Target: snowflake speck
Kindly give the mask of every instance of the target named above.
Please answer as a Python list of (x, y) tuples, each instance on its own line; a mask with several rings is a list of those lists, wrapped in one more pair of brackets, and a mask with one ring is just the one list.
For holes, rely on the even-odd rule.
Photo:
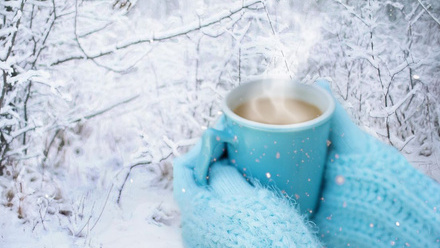
[(336, 182), (336, 184), (341, 185), (345, 183), (345, 177), (341, 175), (337, 175), (339, 176), (336, 176), (335, 180)]
[(271, 178), (271, 174), (268, 172), (267, 171), (266, 176), (267, 178)]
[(327, 140), (327, 147), (329, 147), (330, 146), (332, 142), (329, 140)]
[(400, 225), (400, 223), (398, 221), (394, 224), (397, 224), (395, 225), (399, 227)]
[(185, 193), (186, 192), (185, 188), (182, 188), (182, 192)]
[(390, 242), (391, 246), (394, 246), (396, 244), (394, 243), (396, 242), (392, 241)]
[(373, 228), (375, 226), (373, 225), (375, 224), (371, 223), (369, 224), (370, 228)]
[(279, 159), (280, 157), (280, 153), (278, 151), (276, 154), (276, 158)]

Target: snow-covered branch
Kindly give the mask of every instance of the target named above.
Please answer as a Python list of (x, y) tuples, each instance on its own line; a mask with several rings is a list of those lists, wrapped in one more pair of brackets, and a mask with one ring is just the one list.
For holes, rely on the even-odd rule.
[(60, 59), (51, 63), (52, 66), (73, 60), (82, 59), (91, 59), (93, 60), (97, 58), (115, 53), (117, 51), (125, 49), (135, 45), (146, 43), (150, 44), (154, 42), (159, 42), (168, 40), (182, 36), (222, 22), (223, 20), (231, 18), (234, 15), (257, 4), (262, 3), (262, 0), (249, 0), (242, 3), (233, 5), (229, 10), (222, 11), (206, 19), (195, 21), (187, 25), (167, 31), (160, 32), (141, 37), (135, 37), (119, 42), (116, 44), (103, 49), (99, 51), (87, 52), (83, 50), (83, 54), (75, 55)]
[(370, 114), (371, 117), (380, 118), (384, 118), (388, 117), (393, 114), (395, 114), (396, 110), (402, 106), (407, 100), (419, 91), (418, 87), (417, 87), (413, 89), (406, 95), (406, 96), (401, 99), (395, 104), (391, 106), (384, 108), (378, 111), (371, 111)]
[(418, 2), (428, 14), (438, 25), (440, 25), (440, 21), (434, 16), (422, 2), (421, 0), (418, 0)]

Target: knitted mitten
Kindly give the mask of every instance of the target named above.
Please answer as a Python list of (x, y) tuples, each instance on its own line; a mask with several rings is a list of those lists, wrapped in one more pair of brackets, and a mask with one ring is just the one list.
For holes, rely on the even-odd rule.
[(297, 209), (288, 202), (271, 191), (260, 186), (252, 187), (234, 167), (228, 165), (226, 161), (220, 161), (211, 166), (209, 186), (203, 187), (196, 185), (192, 169), (195, 159), (199, 154), (200, 144), (198, 144), (186, 155), (174, 161), (174, 196), (181, 210), (182, 222), (182, 236), (186, 247), (201, 247), (205, 248), (212, 247), (263, 247), (299, 247), (303, 248), (314, 247), (320, 247), (319, 242), (311, 230), (313, 228), (310, 222), (306, 222), (298, 213)]
[[(331, 144), (326, 167), (323, 196), (319, 209), (314, 219), (315, 223), (319, 226), (320, 236), (328, 247), (424, 247), (429, 248), (440, 247), (440, 184), (413, 168), (397, 150), (380, 142), (362, 131), (355, 125), (351, 121), (341, 106), (337, 104), (335, 115), (333, 119), (330, 137)], [(321, 86), (328, 89), (325, 83), (320, 82)]]

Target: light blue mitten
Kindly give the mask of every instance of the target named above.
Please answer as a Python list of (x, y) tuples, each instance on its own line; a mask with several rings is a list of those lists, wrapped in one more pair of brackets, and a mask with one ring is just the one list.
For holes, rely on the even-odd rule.
[[(330, 136), (331, 144), (325, 174), (323, 196), (319, 209), (314, 219), (320, 230), (320, 237), (327, 247), (423, 247), (429, 248), (440, 247), (440, 184), (413, 168), (401, 154), (394, 148), (384, 144), (359, 129), (350, 119), (342, 107), (337, 103)], [(324, 81), (318, 81), (320, 86), (328, 89), (328, 84)]]
[(254, 248), (279, 247), (293, 247), (310, 248), (320, 247), (318, 240), (312, 231), (313, 225), (298, 214), (297, 209), (286, 200), (279, 197), (272, 191), (258, 186), (252, 187), (235, 168), (227, 164), (225, 160), (214, 163), (210, 170), (209, 185), (204, 187), (195, 184), (193, 170), (195, 159), (199, 154), (200, 144), (197, 144), (188, 154), (174, 161), (174, 195), (180, 207), (182, 219), (182, 234), (185, 246), (189, 248), (198, 247), (208, 248), (213, 247), (250, 247)]

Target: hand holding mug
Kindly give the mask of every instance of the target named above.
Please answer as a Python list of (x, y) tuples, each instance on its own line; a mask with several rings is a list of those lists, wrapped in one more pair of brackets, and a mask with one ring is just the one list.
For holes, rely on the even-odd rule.
[(335, 106), (334, 100), (328, 92), (316, 86), (300, 84), (289, 80), (258, 80), (243, 84), (231, 91), (222, 102), (223, 118), (223, 130), (215, 129), (208, 129), (202, 137), (201, 154), (194, 168), (196, 182), (200, 185), (206, 185), (209, 178), (208, 168), (225, 149), (230, 164), (235, 166), (245, 178), (258, 180), (262, 185), (273, 187), (278, 190), (288, 198), (298, 203), (303, 213), (312, 214), (316, 208), (320, 195), (321, 184), (327, 150), (327, 143), (330, 126), (330, 122)]

